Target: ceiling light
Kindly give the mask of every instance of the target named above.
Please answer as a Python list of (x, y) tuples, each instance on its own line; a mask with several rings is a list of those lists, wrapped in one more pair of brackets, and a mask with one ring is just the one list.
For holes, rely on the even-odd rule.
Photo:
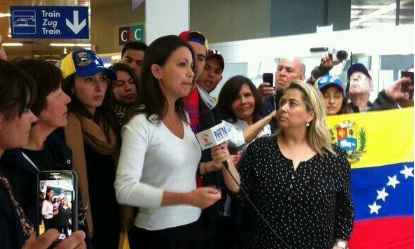
[(0, 17), (9, 17), (12, 15), (9, 13), (0, 13)]
[(115, 56), (111, 56), (111, 60), (116, 60), (117, 61), (121, 59), (121, 55), (113, 55)]
[(73, 43), (50, 43), (50, 46), (59, 47), (73, 47), (76, 45)]
[(23, 46), (23, 43), (10, 43), (4, 42), (6, 43), (2, 43), (2, 46), (7, 47), (12, 47)]
[(50, 43), (50, 46), (61, 47), (91, 47), (91, 44), (85, 43)]
[(85, 43), (77, 43), (76, 46), (83, 47), (91, 47), (91, 44)]

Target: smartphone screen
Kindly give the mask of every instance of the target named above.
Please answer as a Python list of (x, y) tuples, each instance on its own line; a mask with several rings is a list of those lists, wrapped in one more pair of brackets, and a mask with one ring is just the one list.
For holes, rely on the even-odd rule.
[(77, 191), (78, 181), (76, 172), (72, 170), (57, 170), (53, 171), (44, 171), (39, 174), (38, 179), (38, 191), (39, 203), (38, 208), (39, 222), (38, 233), (39, 235), (50, 228), (56, 228), (60, 233), (59, 239), (56, 242), (60, 241), (71, 235), (72, 232), (78, 230), (78, 193)]
[(270, 83), (271, 88), (273, 85), (273, 74), (271, 73), (263, 73), (263, 82), (267, 82)]

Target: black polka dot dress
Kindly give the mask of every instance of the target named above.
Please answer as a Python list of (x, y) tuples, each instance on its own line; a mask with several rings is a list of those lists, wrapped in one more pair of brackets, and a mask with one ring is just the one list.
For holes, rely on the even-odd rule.
[(350, 190), (350, 166), (343, 151), (338, 147), (334, 145), (337, 156), (328, 152), (324, 157), (316, 155), (309, 160), (301, 163), (294, 172), (292, 161), (283, 156), (276, 141), (276, 136), (258, 139), (251, 144), (240, 163), (241, 186), (275, 232), (271, 230), (259, 215), (246, 200), (245, 196), (240, 192), (236, 198), (240, 208), (238, 212), (242, 222), (242, 239), (243, 248), (276, 248), (281, 249), (288, 248), (282, 240), (292, 248), (312, 248), (321, 249), (332, 248), (336, 239), (347, 240), (351, 233), (354, 216)]

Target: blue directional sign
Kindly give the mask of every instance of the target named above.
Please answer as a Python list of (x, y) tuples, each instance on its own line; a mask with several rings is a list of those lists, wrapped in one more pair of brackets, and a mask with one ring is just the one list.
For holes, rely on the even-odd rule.
[(11, 34), (12, 38), (24, 38), (73, 39), (89, 39), (88, 7), (72, 7), (68, 6), (64, 7), (60, 6), (10, 6), (10, 16)]

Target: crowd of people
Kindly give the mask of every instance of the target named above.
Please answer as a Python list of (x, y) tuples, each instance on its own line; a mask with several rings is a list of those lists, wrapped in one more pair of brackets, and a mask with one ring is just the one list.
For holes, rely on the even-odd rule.
[[(332, 143), (325, 121), (325, 116), (397, 108), (413, 100), (413, 95), (401, 91), (401, 85), (412, 79), (402, 77), (380, 92), (373, 103), (368, 100), (374, 88), (372, 78), (367, 68), (361, 63), (353, 63), (347, 71), (347, 84), (329, 71), (340, 62), (333, 61), (330, 51), (322, 55), (320, 63), (307, 79), (304, 63), (298, 58), (282, 58), (277, 65), (274, 82), (263, 82), (257, 87), (248, 77), (236, 75), (225, 81), (217, 100), (209, 94), (220, 84), (226, 61), (219, 51), (209, 48), (207, 38), (199, 31), (184, 31), (180, 34), (160, 37), (147, 46), (141, 42), (130, 42), (123, 47), (120, 61), (108, 68), (94, 51), (81, 49), (68, 53), (57, 66), (39, 59), (22, 59), (8, 62), (5, 51), (0, 47), (0, 214), (0, 248), (49, 248), (63, 230), (66, 236), (58, 248), (79, 248), (116, 249), (119, 245), (120, 231), (128, 230), (130, 248), (301, 248), (305, 247), (318, 248), (345, 249), (352, 230), (354, 213), (350, 189), (350, 165), (344, 151)], [(64, 196), (55, 208), (53, 188), (48, 187), (39, 208), (37, 177), (43, 170), (75, 170), (79, 178), (79, 221), (71, 220), (68, 200)], [(202, 151), (194, 134), (222, 123), (230, 137), (228, 141)], [(36, 229), (42, 221), (46, 232), (37, 237)], [(79, 231), (71, 231), (68, 222), (79, 222)], [(56, 226), (59, 214), (65, 217), (61, 225)]]

